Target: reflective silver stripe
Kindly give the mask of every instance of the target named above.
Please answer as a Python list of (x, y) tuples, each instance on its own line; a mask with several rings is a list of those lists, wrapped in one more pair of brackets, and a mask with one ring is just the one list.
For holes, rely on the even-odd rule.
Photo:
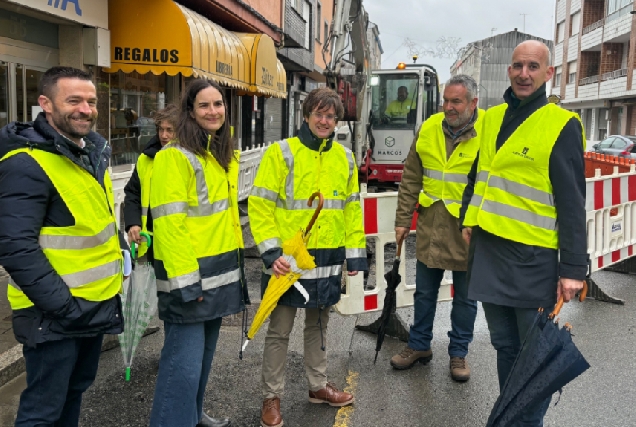
[(63, 236), (47, 235), (39, 235), (39, 244), (44, 249), (90, 249), (104, 244), (116, 234), (116, 228), (114, 223), (110, 223), (99, 233), (93, 236), (71, 236), (67, 235)]
[(143, 216), (148, 216), (148, 214), (149, 208), (147, 207), (142, 207), (141, 214)]
[(503, 178), (495, 176), (491, 176), (488, 182), (488, 187), (497, 188), (517, 196), (532, 200), (545, 205), (554, 206), (554, 198), (552, 194), (541, 190)]
[(332, 276), (336, 276), (341, 274), (342, 270), (342, 265), (333, 265), (331, 266), (318, 267), (311, 270), (307, 273), (301, 276), (301, 279), (321, 279), (328, 278)]
[[(315, 279), (321, 279), (328, 278), (332, 276), (336, 276), (341, 274), (342, 270), (342, 265), (334, 265), (330, 266), (318, 267), (301, 276), (300, 279), (308, 279), (306, 280)], [(273, 275), (273, 271), (270, 267), (270, 269), (263, 269), (264, 274)]]
[(364, 248), (350, 248), (352, 249), (347, 248), (345, 252), (346, 253), (346, 257), (347, 259), (356, 258), (366, 258), (366, 249)]
[(239, 282), (240, 280), (240, 274), (238, 269), (216, 276), (202, 279), (202, 287), (203, 291), (217, 288)]
[(348, 149), (345, 149), (346, 156), (349, 164), (349, 177), (348, 182), (350, 182), (352, 177), (353, 177), (354, 167), (354, 161), (352, 151)]
[(361, 199), (360, 193), (356, 193), (352, 193), (347, 199), (346, 198), (345, 205), (352, 202), (359, 202)]
[(278, 142), (285, 162), (288, 169), (288, 173), (286, 179), (285, 188), (286, 200), (290, 201), (294, 201), (294, 158), (291, 149), (287, 140), (282, 141)]
[(253, 196), (262, 198), (270, 201), (275, 202), (278, 200), (278, 193), (276, 193), (276, 192), (263, 187), (253, 186), (250, 195)]
[(228, 199), (220, 199), (211, 204), (202, 205), (196, 206), (188, 206), (188, 210), (187, 213), (189, 217), (203, 217), (218, 213), (225, 211), (229, 209), (229, 203)]
[[(308, 199), (302, 200), (294, 200), (290, 203), (286, 201), (278, 199), (277, 206), (288, 210), (313, 210), (317, 208), (318, 199), (315, 199), (311, 206), (308, 206)], [(325, 199), (323, 205), (323, 209), (344, 209), (345, 204), (345, 200), (335, 199)]]
[(156, 280), (157, 286), (158, 291), (167, 292), (177, 289), (181, 289), (194, 284), (200, 280), (201, 280), (199, 270), (197, 271), (176, 277), (165, 280)]
[(469, 204), (476, 207), (480, 207), (482, 199), (482, 196), (481, 196), (474, 194), (473, 195)]
[(448, 199), (444, 199), (444, 203), (447, 204), (451, 204), (453, 203), (460, 204), (463, 202), (460, 200)]
[(282, 246), (282, 242), (280, 238), (272, 238), (264, 241), (257, 245), (258, 250), (262, 254), (271, 249), (277, 248), (281, 248)]
[(439, 180), (443, 180), (443, 173), (438, 171), (424, 168), (423, 171), (423, 175), (430, 178)]
[(121, 260), (116, 260), (105, 264), (79, 272), (63, 275), (60, 276), (69, 288), (76, 288), (95, 281), (113, 276), (117, 274), (121, 271)]
[(557, 224), (556, 219), (536, 214), (529, 211), (500, 203), (495, 201), (485, 200), (480, 210), (504, 217), (529, 224), (546, 230), (553, 231), (557, 229)]
[(466, 184), (468, 183), (468, 179), (467, 175), (463, 174), (453, 173), (445, 173), (444, 176), (443, 180), (446, 182), (451, 182), (455, 183)]
[(477, 174), (477, 178), (476, 182), (485, 182), (488, 180), (489, 172), (487, 171), (481, 171)]
[(155, 220), (161, 217), (176, 214), (180, 214), (187, 213), (188, 208), (188, 204), (185, 202), (173, 202), (169, 203), (155, 207), (151, 209), (153, 220)]
[(423, 191), (422, 192), (423, 194), (428, 197), (435, 201), (439, 200), (439, 198), (431, 194), (427, 193)]

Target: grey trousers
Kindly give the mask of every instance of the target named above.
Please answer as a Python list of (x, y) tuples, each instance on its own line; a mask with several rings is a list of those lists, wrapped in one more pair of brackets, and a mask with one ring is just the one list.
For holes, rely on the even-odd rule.
[[(262, 391), (265, 399), (276, 397), (280, 398), (284, 390), (284, 382), (286, 359), (289, 341), (289, 337), (293, 327), (297, 308), (288, 306), (278, 305), (271, 314), (269, 326), (265, 340), (262, 368)], [(323, 309), (311, 308), (305, 309), (304, 345), (304, 360), (306, 377), (311, 391), (317, 391), (325, 387), (327, 382), (327, 356), (326, 351), (321, 350), (321, 338), (319, 322), (319, 311), (321, 319), (323, 339), (326, 347), (327, 331), (327, 326), (329, 318), (329, 306)]]

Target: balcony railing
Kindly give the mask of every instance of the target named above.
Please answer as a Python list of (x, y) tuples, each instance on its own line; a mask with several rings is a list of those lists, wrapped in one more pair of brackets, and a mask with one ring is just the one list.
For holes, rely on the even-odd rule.
[(614, 79), (622, 77), (627, 76), (628, 70), (626, 69), (621, 69), (602, 74), (601, 79), (601, 81), (613, 80)]
[(599, 81), (599, 76), (597, 75), (593, 76), (590, 76), (579, 80), (579, 86), (596, 83)]
[(603, 26), (605, 22), (605, 18), (602, 19), (584, 28), (582, 32), (583, 35), (587, 34), (593, 31), (598, 28), (599, 28)]

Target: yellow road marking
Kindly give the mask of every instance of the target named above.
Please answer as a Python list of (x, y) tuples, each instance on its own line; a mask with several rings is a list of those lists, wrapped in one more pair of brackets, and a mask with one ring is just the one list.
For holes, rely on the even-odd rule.
[[(353, 405), (346, 406), (340, 408), (337, 413), (335, 419), (333, 427), (347, 427), (353, 414), (355, 407), (355, 401)], [(346, 381), (346, 385), (344, 389), (345, 392), (353, 394), (355, 398), (355, 391), (357, 387), (358, 378), (359, 374), (353, 371), (349, 371)]]

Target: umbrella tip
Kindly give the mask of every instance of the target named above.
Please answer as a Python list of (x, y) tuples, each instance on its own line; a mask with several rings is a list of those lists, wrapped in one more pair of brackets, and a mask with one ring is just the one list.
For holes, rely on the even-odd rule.
[(376, 351), (374, 359), (374, 365), (375, 365), (377, 361), (378, 355), (378, 353), (380, 352)]
[(125, 381), (130, 381), (131, 373), (131, 369), (130, 367), (126, 367), (125, 374)]

